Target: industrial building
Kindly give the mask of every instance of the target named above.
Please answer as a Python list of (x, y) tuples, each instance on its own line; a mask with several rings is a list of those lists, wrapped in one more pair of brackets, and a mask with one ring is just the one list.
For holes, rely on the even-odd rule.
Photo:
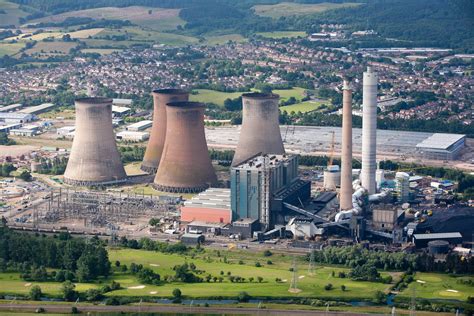
[(15, 113), (0, 112), (0, 121), (1, 123), (10, 124), (20, 123), (22, 124), (30, 122), (34, 120), (35, 120), (35, 116), (31, 114), (23, 113), (19, 113), (15, 112)]
[(142, 170), (148, 173), (156, 173), (162, 156), (166, 135), (167, 121), (166, 104), (178, 101), (188, 101), (189, 97), (189, 93), (186, 91), (178, 89), (162, 89), (153, 91), (153, 102), (154, 104), (152, 128), (149, 141), (146, 149), (141, 167)]
[(128, 131), (132, 131), (136, 132), (145, 130), (151, 127), (153, 122), (154, 121), (146, 120), (142, 120), (144, 121), (139, 121), (141, 122), (134, 123), (126, 127), (127, 132)]
[(466, 135), (440, 133), (436, 133), (416, 145), (416, 148), (422, 157), (426, 159), (443, 160), (454, 160), (458, 158), (460, 153), (465, 147)]
[(15, 129), (11, 129), (9, 133), (12, 135), (21, 136), (30, 137), (34, 136), (38, 134), (40, 130), (39, 126), (33, 125), (23, 125), (22, 127)]
[(233, 219), (248, 218), (259, 220), (264, 227), (268, 228), (280, 220), (277, 219), (284, 216), (284, 208), (282, 204), (292, 200), (300, 198), (304, 200), (309, 198), (310, 188), (307, 182), (298, 180), (298, 160), (297, 156), (291, 155), (257, 155), (231, 168), (231, 201), (232, 215)]
[(20, 128), (23, 125), (20, 123), (15, 123), (11, 124), (5, 125), (0, 125), (0, 132), (4, 133), (8, 133), (11, 130)]
[(149, 138), (149, 134), (148, 132), (130, 131), (121, 131), (116, 134), (116, 139), (120, 141), (139, 142), (145, 141)]
[(279, 96), (275, 94), (255, 93), (242, 94), (242, 125), (238, 143), (231, 166), (235, 166), (258, 154), (272, 154), (283, 155), (285, 151), (281, 135), (279, 129), (279, 115), (278, 106)]
[(432, 241), (437, 240), (441, 240), (446, 241), (453, 245), (461, 244), (463, 239), (461, 234), (458, 232), (449, 232), (445, 233), (438, 233), (418, 234), (414, 234), (413, 237), (413, 241), (415, 244), (417, 248), (423, 248), (427, 247), (429, 242)]
[(127, 178), (116, 144), (112, 123), (112, 99), (104, 98), (82, 98), (75, 101), (76, 116), (75, 127), (75, 134), (68, 163), (64, 175), (64, 182), (71, 185), (87, 186), (116, 184), (126, 182)]
[(210, 158), (205, 137), (204, 122), (204, 104), (196, 102), (191, 102), (184, 101), (180, 102), (171, 102), (166, 105), (166, 136), (161, 159), (154, 181), (153, 186), (156, 190), (168, 192), (181, 193), (197, 193), (205, 190), (217, 184), (217, 177)]
[(15, 104), (13, 104), (6, 106), (0, 107), (0, 112), (5, 112), (3, 113), (17, 111), (23, 107), (23, 104), (19, 103)]
[(201, 221), (211, 223), (229, 223), (232, 221), (231, 202), (231, 198), (230, 189), (218, 188), (210, 188), (200, 193), (189, 200), (185, 201), (183, 206), (181, 208), (181, 222)]
[(112, 107), (113, 118), (122, 117), (130, 113), (131, 109), (132, 108), (122, 106), (118, 106), (114, 105)]
[(56, 131), (57, 135), (64, 136), (65, 136), (75, 131), (75, 126), (63, 126), (65, 127), (58, 128)]
[(56, 105), (52, 103), (45, 103), (40, 105), (24, 108), (18, 112), (21, 113), (22, 113), (35, 115), (43, 113), (48, 111), (54, 108)]

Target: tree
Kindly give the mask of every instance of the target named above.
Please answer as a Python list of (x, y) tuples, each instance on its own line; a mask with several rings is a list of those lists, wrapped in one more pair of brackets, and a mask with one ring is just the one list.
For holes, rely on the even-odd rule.
[(19, 175), (19, 178), (25, 181), (31, 181), (32, 177), (29, 171), (25, 170)]
[(76, 290), (75, 292), (75, 285), (70, 281), (65, 281), (62, 285), (61, 290), (62, 296), (64, 300), (68, 301), (72, 301), (76, 300), (78, 294)]
[(103, 296), (101, 292), (99, 290), (95, 289), (88, 289), (85, 293), (85, 297), (87, 301), (98, 301), (103, 298)]
[(269, 250), (265, 250), (263, 253), (264, 256), (267, 257), (272, 256), (273, 253)]
[(346, 286), (345, 285), (341, 285), (341, 290), (344, 291), (346, 290)]
[(177, 289), (174, 289), (172, 293), (173, 297), (173, 302), (175, 303), (179, 303), (181, 302), (182, 294), (181, 290), (179, 288), (175, 288)]
[(327, 291), (332, 290), (333, 289), (333, 285), (331, 283), (327, 283), (329, 284), (325, 285), (324, 289)]
[(386, 295), (381, 291), (377, 291), (375, 294), (374, 302), (377, 304), (384, 304), (386, 301)]
[(41, 286), (35, 285), (33, 286), (32, 286), (29, 292), (29, 299), (32, 300), (36, 301), (40, 300), (42, 295), (42, 291), (40, 287)]
[(251, 297), (247, 292), (243, 291), (244, 292), (240, 292), (237, 298), (239, 302), (247, 302), (249, 301)]
[(260, 276), (258, 276), (257, 279), (258, 283), (261, 283), (263, 280), (264, 279)]

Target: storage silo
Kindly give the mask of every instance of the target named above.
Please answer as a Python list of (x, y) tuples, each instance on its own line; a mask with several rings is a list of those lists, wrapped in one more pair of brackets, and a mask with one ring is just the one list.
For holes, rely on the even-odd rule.
[(166, 117), (167, 121), (166, 136), (162, 155), (155, 178), (153, 186), (156, 190), (177, 193), (195, 193), (200, 192), (208, 188), (217, 183), (217, 178), (209, 154), (205, 136), (204, 123), (204, 104), (196, 102), (181, 101), (168, 103), (166, 107)]
[(126, 182), (127, 177), (116, 145), (116, 141), (112, 123), (112, 99), (99, 97), (93, 98), (80, 98), (75, 101), (75, 110), (76, 114), (75, 125), (75, 134), (68, 163), (64, 175), (64, 182), (71, 185), (81, 186), (108, 185)]
[(166, 134), (166, 104), (171, 102), (182, 101), (188, 101), (189, 96), (189, 92), (179, 89), (161, 89), (159, 90), (154, 90), (152, 94), (153, 96), (154, 107), (153, 116), (153, 124), (145, 153), (141, 167), (142, 170), (148, 173), (156, 173), (162, 155)]
[(248, 93), (242, 95), (242, 101), (243, 105), (241, 130), (238, 143), (232, 163), (232, 166), (235, 166), (255, 155), (260, 154), (284, 154), (285, 152), (279, 126), (279, 114), (278, 105), (279, 97), (277, 94), (265, 93)]

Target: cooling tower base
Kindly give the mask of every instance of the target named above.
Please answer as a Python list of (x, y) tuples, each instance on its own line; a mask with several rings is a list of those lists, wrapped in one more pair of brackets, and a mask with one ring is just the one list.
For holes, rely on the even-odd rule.
[(191, 187), (176, 187), (160, 185), (153, 182), (152, 186), (155, 190), (164, 192), (175, 193), (199, 193), (209, 188), (209, 186)]
[(156, 167), (148, 166), (143, 163), (140, 167), (140, 171), (141, 170), (149, 174), (156, 174), (158, 168)]
[(73, 186), (105, 186), (123, 184), (127, 182), (127, 179), (123, 179), (108, 181), (99, 182), (95, 181), (89, 181), (75, 180), (67, 178), (62, 179), (66, 185), (67, 184)]

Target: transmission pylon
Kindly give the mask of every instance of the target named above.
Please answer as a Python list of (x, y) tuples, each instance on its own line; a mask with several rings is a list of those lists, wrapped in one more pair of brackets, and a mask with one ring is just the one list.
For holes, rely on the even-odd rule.
[(289, 292), (296, 293), (302, 291), (297, 288), (297, 278), (298, 280), (297, 271), (297, 267), (295, 258), (293, 258), (292, 265), (292, 277), (290, 285)]
[(415, 283), (412, 289), (411, 301), (410, 306), (410, 316), (415, 316), (416, 314), (416, 283)]

